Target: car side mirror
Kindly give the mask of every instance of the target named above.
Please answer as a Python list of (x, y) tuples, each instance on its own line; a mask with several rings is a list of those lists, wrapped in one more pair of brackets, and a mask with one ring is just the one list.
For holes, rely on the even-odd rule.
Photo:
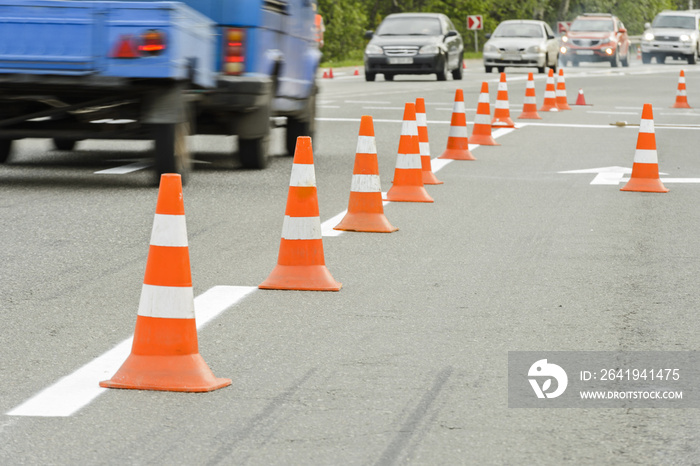
[(369, 30), (364, 33), (364, 38), (367, 39), (372, 39), (373, 35), (374, 35), (374, 31), (370, 30)]
[(651, 23), (647, 22), (644, 24), (644, 28), (646, 29), (650, 29), (651, 27)]
[(620, 28), (619, 31), (621, 33), (625, 33), (628, 31), (624, 28)]
[(453, 30), (451, 30), (447, 32), (445, 36), (446, 38), (449, 37), (454, 37), (458, 35), (457, 31)]
[(486, 39), (490, 39), (492, 36), (492, 34), (490, 33), (486, 33), (485, 36)]
[(547, 38), (551, 40), (552, 39), (554, 39), (557, 38), (553, 35), (548, 34)]

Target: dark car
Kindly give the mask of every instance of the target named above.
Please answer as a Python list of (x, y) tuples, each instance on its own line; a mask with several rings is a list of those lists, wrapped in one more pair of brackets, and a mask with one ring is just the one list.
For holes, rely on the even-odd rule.
[(576, 66), (581, 62), (610, 62), (612, 67), (629, 66), (629, 58), (630, 40), (623, 24), (616, 16), (609, 14), (584, 14), (575, 19), (565, 35), (561, 37), (562, 46), (560, 52), (561, 59)]
[(387, 16), (375, 32), (368, 31), (365, 36), (371, 39), (364, 52), (365, 76), (367, 81), (374, 81), (377, 74), (383, 74), (385, 79), (391, 82), (396, 74), (436, 74), (439, 81), (447, 80), (447, 75), (451, 73), (454, 79), (462, 79), (463, 40), (448, 17), (442, 14), (430, 13), (400, 13)]

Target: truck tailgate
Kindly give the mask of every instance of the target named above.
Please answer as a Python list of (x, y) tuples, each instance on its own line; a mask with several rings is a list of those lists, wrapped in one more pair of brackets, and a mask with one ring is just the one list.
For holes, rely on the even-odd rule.
[[(198, 86), (213, 87), (215, 83), (214, 63), (216, 31), (212, 21), (184, 4), (177, 2), (161, 2), (54, 0), (0, 0), (0, 74), (90, 75), (126, 78), (162, 78), (191, 81)], [(165, 45), (155, 53), (142, 52), (139, 47), (142, 39), (149, 31), (159, 31), (165, 38)], [(115, 52), (123, 46), (127, 48), (127, 57)]]
[(92, 2), (68, 2), (33, 0), (35, 1), (0, 1), (0, 72), (53, 73), (68, 75), (89, 74), (97, 67), (95, 50), (97, 25)]

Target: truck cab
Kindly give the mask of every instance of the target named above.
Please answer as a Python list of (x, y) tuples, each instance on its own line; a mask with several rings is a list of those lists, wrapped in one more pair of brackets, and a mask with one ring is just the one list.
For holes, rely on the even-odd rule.
[(205, 15), (217, 24), (218, 32), (216, 57), (217, 87), (201, 93), (194, 117), (195, 132), (201, 134), (232, 134), (238, 136), (240, 161), (245, 168), (262, 168), (267, 164), (271, 117), (286, 117), (286, 146), (288, 153), (293, 154), (297, 136), (313, 136), (317, 89), (315, 79), (321, 56), (317, 39), (315, 0), (185, 0), (186, 4)]

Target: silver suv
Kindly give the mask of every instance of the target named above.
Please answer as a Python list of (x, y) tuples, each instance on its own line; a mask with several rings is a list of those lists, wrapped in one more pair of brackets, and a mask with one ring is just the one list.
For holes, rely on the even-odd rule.
[(645, 23), (646, 29), (642, 37), (641, 45), (642, 49), (642, 60), (644, 64), (650, 63), (653, 57), (657, 63), (664, 63), (666, 57), (673, 57), (677, 59), (686, 59), (689, 64), (696, 64), (699, 54), (699, 26), (700, 10), (673, 11), (665, 10), (657, 15), (651, 24)]

